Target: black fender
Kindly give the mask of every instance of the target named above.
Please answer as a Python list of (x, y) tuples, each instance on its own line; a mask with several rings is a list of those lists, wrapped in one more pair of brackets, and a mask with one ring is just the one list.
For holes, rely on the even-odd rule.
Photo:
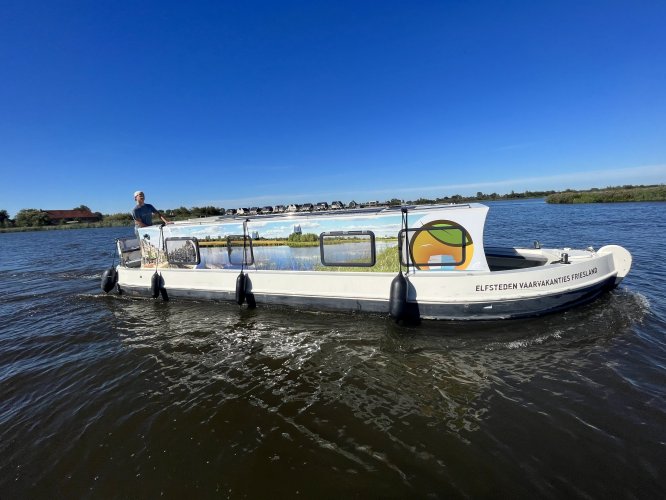
[(102, 275), (101, 284), (101, 288), (104, 293), (109, 293), (115, 286), (117, 282), (118, 278), (117, 271), (115, 267), (111, 267), (106, 269)]

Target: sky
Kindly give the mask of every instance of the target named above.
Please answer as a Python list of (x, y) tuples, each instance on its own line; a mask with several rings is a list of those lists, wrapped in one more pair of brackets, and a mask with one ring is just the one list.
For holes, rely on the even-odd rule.
[(69, 209), (83, 204), (102, 213), (127, 212), (134, 206), (133, 192), (141, 189), (158, 209), (199, 206), (235, 207), (327, 201), (406, 199), (512, 191), (578, 189), (627, 184), (666, 183), (666, 1), (564, 0), (555, 2), (502, 0), (374, 1), (281, 0), (147, 1), (0, 0), (0, 207), (13, 215), (22, 208)]

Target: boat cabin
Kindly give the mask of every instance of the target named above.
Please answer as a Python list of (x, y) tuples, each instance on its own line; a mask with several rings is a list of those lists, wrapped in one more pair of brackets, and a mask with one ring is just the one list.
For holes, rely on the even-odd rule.
[[(194, 219), (161, 227), (155, 226), (137, 229), (137, 237), (119, 241), (121, 265), (128, 266), (158, 267), (206, 269), (232, 269), (248, 266), (258, 269), (317, 271), (339, 270), (343, 268), (370, 271), (397, 271), (401, 265), (415, 272), (464, 271), (468, 272), (512, 269), (542, 265), (552, 260), (541, 252), (534, 252), (533, 256), (518, 253), (512, 249), (484, 249), (483, 231), (488, 208), (479, 204), (364, 208), (321, 212), (269, 213), (244, 216), (240, 214)], [(184, 260), (183, 254), (194, 258)]]

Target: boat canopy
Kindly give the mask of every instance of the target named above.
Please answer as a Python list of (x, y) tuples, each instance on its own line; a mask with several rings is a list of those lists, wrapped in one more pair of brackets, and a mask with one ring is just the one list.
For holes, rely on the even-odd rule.
[[(211, 254), (202, 253), (201, 261), (195, 265), (200, 268), (221, 268), (262, 263), (259, 268), (294, 270), (316, 269), (316, 265), (330, 262), (352, 266), (374, 265), (374, 254), (397, 247), (402, 264), (415, 272), (436, 271), (489, 271), (484, 251), (483, 234), (488, 207), (478, 203), (456, 205), (438, 205), (373, 208), (311, 212), (224, 216), (185, 220), (164, 226), (137, 227), (137, 236), (140, 241), (144, 260), (156, 260), (160, 251), (167, 252), (162, 260), (163, 264), (172, 261), (170, 247), (181, 249), (187, 240)], [(301, 256), (307, 254), (303, 247), (315, 247), (313, 255), (322, 262), (299, 268)], [(231, 254), (241, 252), (246, 256), (239, 260)]]

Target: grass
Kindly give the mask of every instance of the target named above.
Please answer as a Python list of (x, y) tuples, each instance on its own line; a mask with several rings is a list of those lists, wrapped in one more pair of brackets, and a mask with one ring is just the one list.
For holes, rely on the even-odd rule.
[(656, 185), (654, 186), (638, 186), (611, 188), (600, 190), (595, 189), (587, 191), (567, 191), (549, 195), (546, 199), (547, 203), (556, 204), (606, 203), (615, 202), (666, 201), (666, 185)]
[(320, 264), (315, 266), (316, 271), (356, 272), (399, 272), (398, 249), (397, 245), (385, 249), (376, 255), (376, 262), (375, 266), (371, 267), (339, 266), (325, 266)]

